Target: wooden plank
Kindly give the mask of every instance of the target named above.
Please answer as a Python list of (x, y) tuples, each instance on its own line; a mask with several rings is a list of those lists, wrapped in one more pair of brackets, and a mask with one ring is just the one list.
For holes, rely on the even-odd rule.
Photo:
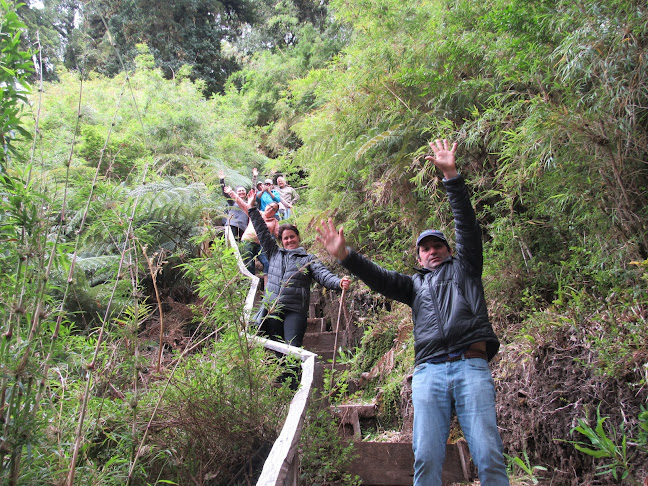
[(465, 481), (469, 481), (473, 477), (471, 464), (471, 460), (467, 443), (465, 440), (460, 440), (456, 443), (459, 455), (460, 461)]
[(308, 349), (314, 352), (321, 350), (328, 350), (332, 351), (335, 344), (335, 332), (319, 332), (317, 333), (305, 333), (303, 341), (303, 347)]
[(399, 486), (413, 484), (413, 467), (414, 459), (411, 443), (363, 442), (354, 442), (354, 453), (358, 457), (350, 464), (349, 473), (357, 475), (362, 479), (362, 484), (367, 486), (380, 485)]
[(309, 305), (309, 317), (314, 318), (318, 317), (321, 312), (321, 308), (320, 299), (321, 295), (319, 291), (315, 290), (311, 293)]
[(307, 318), (307, 328), (306, 333), (326, 332), (326, 323), (324, 318)]
[(317, 314), (317, 309), (315, 304), (311, 302), (309, 305), (309, 310), (308, 317), (311, 318), (316, 318)]
[(335, 405), (331, 406), (332, 413), (340, 419), (340, 425), (351, 424), (353, 428), (353, 435), (355, 440), (359, 442), (362, 438), (359, 418), (372, 418), (376, 416), (376, 408), (375, 404), (348, 404), (346, 405)]
[[(414, 457), (411, 443), (363, 442), (354, 442), (354, 453), (358, 456), (352, 463), (348, 472), (361, 478), (364, 486), (409, 486), (413, 484), (413, 473)], [(455, 444), (446, 444), (446, 459), (443, 467), (442, 484), (446, 486), (453, 483), (471, 481), (474, 477), (465, 477), (459, 448), (466, 445), (461, 441)]]
[(334, 414), (342, 419), (348, 414), (355, 410), (358, 414), (359, 417), (366, 418), (371, 418), (376, 416), (376, 404), (347, 404), (345, 405), (332, 405), (331, 408)]
[(318, 355), (314, 353), (301, 348), (295, 347), (282, 342), (274, 341), (264, 337), (255, 335), (251, 335), (247, 334), (248, 339), (257, 341), (266, 348), (275, 351), (285, 354), (294, 356), (304, 361), (310, 358), (314, 358)]

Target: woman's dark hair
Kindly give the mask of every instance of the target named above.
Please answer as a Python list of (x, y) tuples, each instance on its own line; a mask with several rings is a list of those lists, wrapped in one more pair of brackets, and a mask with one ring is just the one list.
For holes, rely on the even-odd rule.
[(280, 240), (282, 240), (282, 236), (284, 231), (288, 230), (292, 230), (300, 238), (300, 234), (298, 229), (295, 225), (291, 224), (283, 224), (279, 226), (278, 235)]

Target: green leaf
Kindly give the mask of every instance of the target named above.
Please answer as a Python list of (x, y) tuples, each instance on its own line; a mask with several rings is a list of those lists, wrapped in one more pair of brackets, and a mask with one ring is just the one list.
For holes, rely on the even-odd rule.
[(610, 453), (606, 451), (598, 449), (598, 450), (591, 449), (574, 443), (574, 447), (578, 450), (596, 458), (609, 457), (610, 457)]

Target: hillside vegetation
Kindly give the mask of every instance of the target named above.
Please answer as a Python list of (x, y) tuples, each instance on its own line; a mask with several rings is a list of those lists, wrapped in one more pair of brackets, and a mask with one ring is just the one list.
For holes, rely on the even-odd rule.
[[(93, 3), (52, 1), (39, 8), (2, 2), (0, 73), (3, 153), (0, 162), (0, 386), (2, 483), (10, 484), (157, 484), (246, 484), (280, 428), (289, 392), (271, 388), (276, 360), (240, 336), (246, 323), (241, 311), (247, 288), (219, 234), (224, 203), (216, 175), (223, 170), (230, 185), (249, 184), (253, 167), (264, 177), (283, 173), (302, 196), (295, 216), (307, 247), (322, 255), (314, 242), (313, 224), (328, 215), (343, 224), (348, 242), (386, 267), (409, 273), (415, 262), (414, 236), (429, 226), (453, 234), (452, 219), (438, 173), (425, 158), (428, 139), (447, 138), (459, 141), (458, 164), (470, 187), (485, 242), (485, 283), (491, 318), (503, 348), (492, 364), (498, 388), (498, 413), (512, 474), (528, 482), (540, 477), (552, 484), (643, 484), (648, 476), (648, 155), (648, 11), (640, 1), (378, 0), (317, 4), (292, 0), (281, 2), (193, 2), (191, 16), (205, 8), (212, 24), (171, 22), (173, 12), (147, 12), (143, 2), (106, 2), (106, 12)], [(391, 349), (397, 366), (374, 382), (396, 428), (405, 420), (395, 412), (411, 368), (407, 310), (381, 302), (381, 312), (360, 307), (364, 338), (353, 359), (358, 373), (367, 372)], [(160, 45), (155, 30), (136, 35), (151, 19), (168, 19), (157, 27), (178, 33), (173, 49)], [(341, 476), (331, 457), (326, 477), (304, 479), (314, 484), (339, 484)], [(189, 54), (184, 39), (218, 50), (209, 58)], [(116, 41), (107, 34), (122, 26)], [(186, 63), (168, 53), (182, 51)]]

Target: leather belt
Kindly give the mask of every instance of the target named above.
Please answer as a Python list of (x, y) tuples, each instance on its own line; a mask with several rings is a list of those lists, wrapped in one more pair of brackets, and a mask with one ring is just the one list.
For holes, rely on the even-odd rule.
[(447, 354), (431, 358), (428, 360), (426, 362), (435, 364), (458, 361), (462, 359), (471, 359), (480, 358), (488, 361), (488, 357), (486, 352), (479, 350), (470, 349), (458, 354)]

